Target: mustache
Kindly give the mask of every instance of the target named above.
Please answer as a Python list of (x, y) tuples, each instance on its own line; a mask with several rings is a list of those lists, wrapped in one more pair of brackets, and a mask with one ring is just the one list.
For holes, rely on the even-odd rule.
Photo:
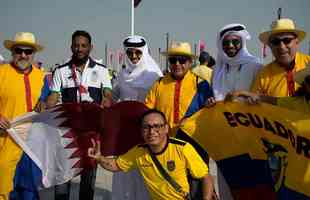
[(18, 61), (17, 62), (17, 66), (23, 69), (28, 67), (33, 63), (27, 60), (23, 59)]

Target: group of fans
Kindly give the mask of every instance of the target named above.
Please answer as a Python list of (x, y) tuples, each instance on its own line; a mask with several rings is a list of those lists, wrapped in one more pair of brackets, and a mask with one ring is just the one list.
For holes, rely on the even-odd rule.
[[(173, 42), (165, 54), (169, 63), (169, 72), (164, 75), (150, 54), (148, 44), (145, 38), (135, 35), (124, 38), (125, 63), (112, 86), (107, 67), (89, 57), (93, 47), (91, 35), (85, 31), (77, 31), (73, 33), (71, 46), (72, 58), (66, 63), (57, 67), (49, 80), (34, 62), (34, 54), (44, 49), (36, 41), (33, 33), (23, 32), (17, 33), (14, 39), (4, 41), (4, 45), (12, 54), (11, 62), (0, 65), (0, 200), (14, 199), (15, 188), (27, 188), (26, 184), (13, 181), (16, 166), (20, 160), (29, 158), (5, 131), (10, 127), (10, 120), (20, 115), (34, 110), (41, 112), (54, 106), (58, 103), (92, 102), (106, 108), (117, 102), (131, 100), (143, 102), (150, 110), (141, 117), (141, 135), (146, 143), (137, 146), (118, 158), (101, 156), (100, 143), (93, 140), (93, 147), (89, 149), (89, 156), (97, 161), (104, 168), (111, 171), (124, 171), (113, 175), (112, 199), (189, 199), (190, 186), (187, 180), (187, 171), (195, 178), (201, 179), (202, 183), (201, 199), (240, 199), (271, 199), (276, 198), (272, 190), (266, 193), (266, 187), (262, 185), (246, 187), (247, 191), (230, 188), (222, 180), (220, 185), (217, 180), (224, 179), (211, 157), (210, 162), (206, 152), (197, 151), (186, 139), (176, 135), (177, 129), (184, 120), (205, 106), (209, 107), (231, 96), (244, 98), (250, 102), (262, 101), (309, 113), (310, 71), (307, 65), (310, 61), (310, 56), (298, 52), (299, 43), (307, 36), (305, 32), (296, 28), (293, 20), (284, 18), (273, 22), (270, 30), (260, 34), (259, 38), (262, 43), (269, 46), (275, 59), (265, 66), (247, 50), (246, 43), (251, 37), (244, 24), (229, 24), (220, 29), (217, 36), (217, 57), (215, 61), (207, 52), (202, 52), (199, 58), (200, 65), (192, 67), (196, 57), (192, 52), (190, 44), (186, 42)], [(82, 172), (81, 177), (79, 199), (93, 199), (96, 170)], [(70, 199), (70, 182), (55, 187), (55, 200)], [(177, 189), (163, 177), (152, 156), (155, 156), (166, 171), (177, 183), (181, 189)], [(214, 193), (214, 184), (217, 194)]]

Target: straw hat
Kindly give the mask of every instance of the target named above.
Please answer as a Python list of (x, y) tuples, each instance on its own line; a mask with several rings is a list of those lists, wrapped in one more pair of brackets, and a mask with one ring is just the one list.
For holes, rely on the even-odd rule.
[(41, 51), (43, 48), (44, 47), (36, 43), (35, 37), (33, 33), (27, 32), (19, 32), (17, 33), (16, 34), (14, 40), (5, 40), (3, 44), (4, 44), (5, 48), (12, 50), (12, 47), (19, 45), (24, 46), (29, 46), (33, 48), (37, 51)]
[(185, 42), (173, 42), (169, 48), (168, 47), (168, 51), (163, 53), (164, 55), (169, 56), (188, 56), (193, 58), (196, 57), (192, 52), (190, 43)]
[(259, 38), (262, 43), (267, 44), (269, 43), (269, 40), (270, 36), (275, 34), (282, 33), (295, 33), (300, 41), (301, 41), (305, 38), (306, 34), (306, 32), (302, 30), (296, 29), (295, 26), (294, 22), (290, 19), (286, 18), (283, 18), (273, 22), (271, 25), (271, 30), (269, 31), (264, 32), (259, 35)]
[(294, 81), (301, 85), (304, 81), (305, 78), (309, 75), (310, 75), (310, 63), (306, 68), (299, 71), (295, 72), (294, 77)]

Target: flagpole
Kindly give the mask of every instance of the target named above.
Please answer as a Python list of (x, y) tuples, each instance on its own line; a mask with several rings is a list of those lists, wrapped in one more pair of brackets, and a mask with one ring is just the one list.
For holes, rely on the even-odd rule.
[(108, 66), (108, 44), (106, 41), (105, 46), (105, 65)]
[(132, 0), (131, 3), (131, 36), (135, 35), (134, 34), (134, 0)]

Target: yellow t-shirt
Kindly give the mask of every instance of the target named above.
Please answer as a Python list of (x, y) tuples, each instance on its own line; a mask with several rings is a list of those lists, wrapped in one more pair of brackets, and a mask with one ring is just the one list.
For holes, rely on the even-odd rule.
[[(162, 78), (156, 81), (150, 90), (145, 100), (145, 104), (148, 108), (153, 109), (157, 109), (164, 113), (171, 129), (171, 136), (175, 136), (177, 126), (178, 126), (180, 121), (185, 115), (191, 103), (193, 98), (197, 91), (197, 80), (201, 81), (203, 79), (197, 79), (197, 76), (190, 71), (189, 70), (184, 77), (179, 83), (180, 89), (178, 94), (176, 93), (177, 81), (170, 76), (172, 75), (169, 74)], [(177, 96), (179, 96), (179, 101), (175, 101)], [(178, 112), (175, 111), (178, 110)]]
[[(166, 171), (182, 188), (183, 192), (189, 193), (189, 186), (187, 178), (187, 168), (194, 178), (202, 178), (208, 174), (208, 167), (195, 150), (189, 143), (173, 138), (169, 138), (167, 145), (162, 153), (156, 154), (157, 158)], [(120, 169), (124, 171), (129, 171), (129, 170), (137, 167), (143, 177), (146, 185), (153, 200), (159, 200), (184, 199), (183, 195), (175, 190), (165, 178), (161, 174), (153, 162), (146, 145), (138, 145), (130, 150), (125, 154), (119, 157), (116, 162)]]
[[(27, 75), (22, 74), (17, 72), (10, 64), (4, 64), (0, 66), (0, 114), (4, 116), (10, 120), (16, 117), (25, 113), (34, 108), (39, 98), (43, 84), (43, 80), (44, 76), (43, 72), (36, 67), (33, 67), (31, 72)], [(16, 165), (20, 158), (22, 151), (19, 147), (8, 134), (4, 133), (0, 133), (0, 198), (7, 198), (8, 193), (12, 190), (13, 186), (13, 179), (15, 172)]]
[[(254, 83), (253, 83), (251, 91), (254, 92), (269, 96), (280, 97), (290, 96), (288, 94), (286, 73), (285, 69), (275, 62), (273, 62), (263, 67), (263, 68), (258, 74)], [(294, 72), (296, 72), (305, 68), (310, 61), (310, 56), (297, 52), (296, 54), (295, 61)], [(295, 88), (296, 90), (299, 86), (296, 82), (295, 84)]]
[(194, 67), (192, 70), (192, 72), (203, 79), (209, 81), (207, 82), (211, 83), (212, 71), (214, 71), (210, 68), (206, 66), (208, 65), (201, 65)]

